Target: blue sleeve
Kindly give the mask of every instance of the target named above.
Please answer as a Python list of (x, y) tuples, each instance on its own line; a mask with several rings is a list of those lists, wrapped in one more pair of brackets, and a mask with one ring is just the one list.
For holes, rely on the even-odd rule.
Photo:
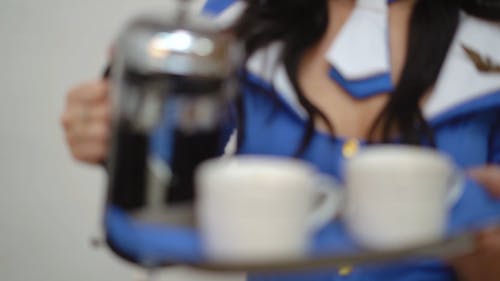
[[(477, 182), (469, 178), (465, 184), (464, 193), (459, 201), (455, 206), (453, 210), (453, 215), (450, 227), (451, 232), (458, 232), (464, 229), (471, 228), (481, 228), (492, 223), (498, 223), (500, 220), (500, 200), (491, 196), (484, 187)], [(493, 123), (490, 123), (490, 128), (488, 140), (488, 162), (498, 164), (500, 164), (500, 112), (498, 109), (494, 116)]]
[(490, 153), (490, 157), (489, 162), (491, 163), (500, 164), (500, 109), (498, 109), (498, 111), (496, 115), (496, 119), (493, 125), (489, 141), (490, 145), (489, 149)]
[(203, 14), (207, 14), (211, 15), (216, 16), (223, 12), (226, 9), (239, 0), (207, 0), (203, 7), (202, 12)]

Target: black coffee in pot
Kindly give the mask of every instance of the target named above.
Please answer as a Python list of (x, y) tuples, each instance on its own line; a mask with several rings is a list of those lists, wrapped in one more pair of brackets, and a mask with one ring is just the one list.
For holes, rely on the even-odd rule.
[(196, 196), (193, 179), (196, 168), (203, 161), (220, 155), (228, 137), (227, 130), (230, 101), (234, 91), (236, 62), (232, 48), (236, 48), (230, 36), (220, 33), (208, 23), (200, 19), (183, 18), (183, 23), (147, 17), (133, 22), (123, 33), (118, 42), (116, 55), (113, 59), (112, 74), (112, 87), (114, 102), (113, 132), (111, 153), (109, 161), (109, 203), (125, 210), (137, 210), (150, 207), (163, 207), (178, 203), (192, 202)]

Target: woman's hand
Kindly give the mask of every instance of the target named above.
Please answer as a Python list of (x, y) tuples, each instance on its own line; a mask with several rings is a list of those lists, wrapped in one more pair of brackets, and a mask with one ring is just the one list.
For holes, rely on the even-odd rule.
[(108, 141), (110, 133), (110, 110), (109, 85), (106, 80), (101, 80), (82, 84), (70, 90), (67, 96), (65, 110), (61, 117), (61, 122), (64, 128), (67, 143), (74, 158), (81, 161), (92, 164), (102, 163), (106, 158), (108, 151)]
[[(476, 251), (468, 255), (454, 259), (452, 263), (461, 281), (496, 281), (500, 280), (500, 226), (483, 231), (476, 237)], [(471, 170), (469, 175), (486, 187), (489, 192), (500, 200), (500, 166), (491, 165)]]
[(483, 167), (477, 168), (470, 171), (470, 176), (487, 188), (490, 193), (497, 198), (500, 199), (500, 165), (489, 165)]

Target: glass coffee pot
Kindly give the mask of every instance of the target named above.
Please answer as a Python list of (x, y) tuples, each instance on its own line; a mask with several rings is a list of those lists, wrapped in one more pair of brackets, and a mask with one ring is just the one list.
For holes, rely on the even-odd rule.
[(210, 21), (198, 16), (190, 17), (187, 11), (187, 3), (181, 3), (181, 8), (177, 10), (174, 16), (141, 16), (127, 26), (118, 39), (111, 69), (112, 93), (113, 102), (112, 141), (108, 162), (109, 182), (108, 206), (116, 207), (134, 216), (147, 221), (175, 223), (184, 223), (190, 220), (192, 203), (196, 195), (193, 186), (193, 174), (197, 166), (203, 161), (220, 155), (231, 132), (231, 101), (237, 88), (236, 69), (238, 65), (238, 45), (229, 34), (222, 32)]

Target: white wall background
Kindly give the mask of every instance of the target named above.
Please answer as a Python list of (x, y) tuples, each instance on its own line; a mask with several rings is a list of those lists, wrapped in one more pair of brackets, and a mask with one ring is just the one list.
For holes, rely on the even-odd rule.
[[(49, 280), (54, 281), (88, 281), (135, 280), (142, 275), (139, 270), (119, 260), (105, 249), (93, 249), (89, 244), (90, 237), (101, 235), (100, 223), (102, 204), (104, 197), (104, 173), (98, 168), (82, 165), (72, 160), (64, 144), (59, 118), (62, 111), (66, 91), (76, 83), (98, 77), (103, 67), (110, 43), (125, 22), (132, 16), (142, 11), (169, 9), (172, 0), (0, 0), (0, 280), (9, 281)], [(242, 274), (218, 275), (178, 267), (165, 270), (157, 279), (170, 281), (181, 280), (244, 280)]]

